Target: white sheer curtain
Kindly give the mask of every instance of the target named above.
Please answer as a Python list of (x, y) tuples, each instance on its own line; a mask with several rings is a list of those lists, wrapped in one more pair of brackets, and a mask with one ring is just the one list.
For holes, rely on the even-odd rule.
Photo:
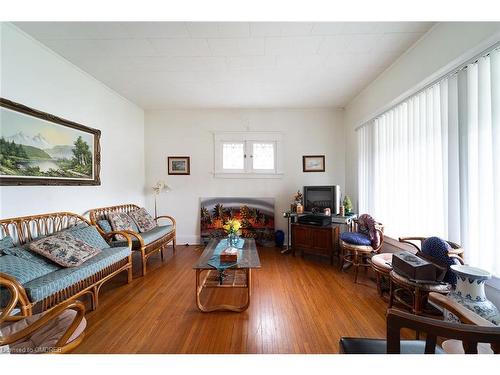
[(446, 177), (443, 171), (447, 159), (444, 151), (443, 136), (446, 132), (446, 123), (442, 120), (441, 97), (442, 85), (438, 84), (414, 96), (378, 117), (358, 131), (360, 156), (358, 166), (360, 189), (359, 206), (360, 212), (370, 212), (376, 219), (385, 225), (386, 234), (393, 237), (412, 235), (433, 235), (446, 236), (447, 222), (445, 202)]
[(449, 173), (450, 184), (459, 186), (458, 194), (459, 212), (450, 219), (450, 232), (459, 233), (459, 239), (466, 252), (466, 258), (469, 263), (489, 270), (500, 276), (500, 50), (494, 50), (488, 56), (480, 57), (477, 62), (469, 65), (456, 76), (449, 79), (450, 98), (449, 103), (450, 127), (458, 129), (458, 157), (450, 158), (450, 165), (457, 164), (453, 166), (454, 173)]
[(465, 250), (466, 261), (472, 265), (487, 269), (500, 276), (500, 53), (497, 49), (449, 77), (415, 95), (376, 118), (358, 130), (358, 151), (359, 211), (371, 213), (377, 220), (383, 222), (388, 235), (394, 237), (410, 235), (439, 236), (461, 243)]

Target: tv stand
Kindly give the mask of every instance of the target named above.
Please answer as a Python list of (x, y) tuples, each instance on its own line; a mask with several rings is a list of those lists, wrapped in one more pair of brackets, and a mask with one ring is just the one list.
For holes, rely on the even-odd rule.
[(324, 226), (309, 225), (305, 224), (293, 223), (291, 225), (291, 239), (292, 255), (295, 256), (296, 249), (300, 251), (302, 256), (306, 253), (317, 255), (330, 258), (330, 263), (333, 264), (333, 256), (339, 254), (339, 225), (331, 224)]

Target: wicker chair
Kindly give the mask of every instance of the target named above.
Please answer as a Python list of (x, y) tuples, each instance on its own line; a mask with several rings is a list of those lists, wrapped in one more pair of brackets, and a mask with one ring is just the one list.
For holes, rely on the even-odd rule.
[[(363, 245), (353, 244), (343, 240), (341, 234), (340, 243), (341, 252), (340, 261), (340, 270), (343, 270), (345, 264), (352, 264), (355, 270), (354, 281), (356, 284), (357, 282), (359, 267), (370, 267), (371, 265), (370, 259), (373, 254), (378, 254), (383, 244), (384, 239), (383, 226), (381, 223), (376, 223), (375, 227), (380, 237), (380, 242), (379, 246), (375, 248), (370, 245)], [(358, 223), (358, 219), (355, 219), (352, 224), (351, 232), (357, 232)]]
[[(427, 239), (427, 237), (413, 236), (411, 237), (401, 237), (399, 238), (399, 242), (405, 243), (410, 245), (414, 247), (417, 251), (420, 251), (422, 247), (422, 243)], [(448, 255), (452, 257), (458, 257), (462, 259), (463, 259), (463, 256), (464, 250), (460, 245), (450, 241), (446, 241), (450, 246), (451, 249), (449, 250)], [(420, 244), (418, 245), (413, 242), (417, 242)]]
[(15, 307), (18, 303), (15, 289), (12, 289), (14, 298), (10, 300), (7, 308), (0, 312), (0, 328), (2, 333), (0, 336), (0, 346), (9, 346), (9, 352), (12, 354), (32, 354), (55, 353), (66, 353), (71, 351), (81, 343), (85, 335), (86, 321), (84, 317), (85, 311), (84, 305), (78, 301), (65, 301), (49, 311), (25, 317), (21, 317), (13, 315)]
[[(173, 228), (169, 233), (149, 243), (144, 240), (143, 234), (130, 231), (124, 231), (133, 238), (134, 242), (133, 250), (140, 251), (142, 263), (142, 275), (146, 275), (146, 267), (147, 261), (151, 255), (159, 252), (163, 262), (163, 250), (167, 247), (169, 243), (172, 243), (174, 253), (175, 253), (176, 237), (176, 222), (174, 218), (167, 215), (155, 217), (154, 220), (158, 223), (160, 219), (167, 219), (171, 221)], [(123, 212), (128, 214), (130, 212), (139, 209), (140, 207), (134, 204), (121, 205), (90, 209), (89, 214), (91, 223), (97, 227), (102, 234), (106, 233), (98, 224), (99, 220), (108, 220), (108, 214), (112, 212)]]
[[(387, 340), (382, 339), (341, 337), (339, 353), (350, 354), (417, 354), (456, 353), (456, 346), (460, 347), (462, 353), (473, 354), (483, 351), (487, 352), (500, 353), (500, 327), (495, 325), (447, 297), (436, 293), (430, 293), (429, 300), (451, 312), (459, 318), (460, 323), (450, 322), (445, 322), (439, 319), (420, 316), (394, 309), (389, 309), (387, 313)], [(401, 340), (401, 331), (404, 328), (426, 333), (426, 340)], [(449, 339), (443, 342), (442, 347), (436, 346), (438, 337)], [(492, 347), (485, 347), (479, 343), (489, 343)], [(452, 347), (453, 351), (447, 350)]]

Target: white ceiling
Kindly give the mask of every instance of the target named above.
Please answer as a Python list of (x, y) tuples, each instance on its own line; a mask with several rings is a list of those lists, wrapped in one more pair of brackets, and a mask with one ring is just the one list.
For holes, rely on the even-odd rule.
[(144, 109), (178, 108), (277, 107), (343, 107), (359, 92), (391, 64), (433, 25), (429, 22), (341, 22), (319, 23), (283, 22), (17, 22), (16, 25), (53, 50)]

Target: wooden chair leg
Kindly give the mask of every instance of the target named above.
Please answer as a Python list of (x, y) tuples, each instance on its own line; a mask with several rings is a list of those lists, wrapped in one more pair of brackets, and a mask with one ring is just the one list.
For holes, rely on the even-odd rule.
[(339, 254), (339, 265), (340, 263), (339, 270), (341, 271), (343, 270), (344, 260), (344, 249), (341, 245), (340, 247)]
[(173, 241), (173, 252), (175, 255), (176, 247), (176, 238), (174, 238)]
[(131, 264), (130, 266), (127, 270), (127, 283), (131, 283), (133, 279), (133, 269)]
[(353, 264), (355, 268), (355, 272), (354, 283), (358, 283), (357, 282), (359, 267), (359, 257), (357, 252), (354, 252), (353, 259), (354, 260)]
[(388, 308), (392, 308), (394, 299), (394, 284), (392, 280), (393, 279), (390, 279), (389, 292), (389, 299)]
[(142, 267), (142, 276), (145, 276), (146, 272), (146, 266), (147, 260), (146, 256), (145, 251), (144, 249), (141, 249), (141, 253)]
[(161, 246), (160, 249), (160, 253), (162, 263), (164, 260), (164, 246)]
[(377, 271), (375, 271), (376, 275), (376, 281), (378, 294), (382, 297), (382, 282), (380, 273)]
[(413, 313), (417, 315), (421, 315), (422, 313), (422, 297), (421, 292), (419, 287), (415, 288), (414, 297), (414, 309)]

